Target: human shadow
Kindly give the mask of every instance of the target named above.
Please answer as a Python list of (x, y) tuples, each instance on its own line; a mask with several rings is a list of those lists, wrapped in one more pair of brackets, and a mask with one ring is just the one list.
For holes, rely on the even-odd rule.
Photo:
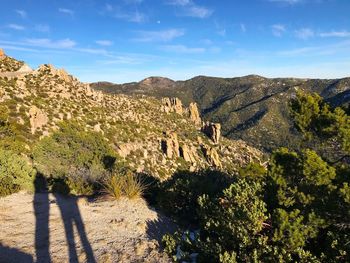
[[(86, 235), (85, 228), (77, 202), (78, 198), (62, 195), (54, 192), (56, 203), (59, 208), (64, 225), (69, 254), (69, 262), (74, 263), (78, 262), (78, 256), (77, 249), (74, 238), (74, 225), (75, 225), (83, 247), (86, 257), (84, 262), (92, 263), (96, 263), (91, 246)], [(48, 263), (52, 262), (49, 249), (50, 245), (49, 234), (49, 218), (50, 204), (48, 188), (46, 178), (40, 174), (38, 174), (35, 179), (34, 183), (35, 189), (34, 201), (33, 202), (36, 221), (35, 230), (35, 240), (36, 262), (39, 263)], [(53, 185), (53, 190), (59, 190), (67, 193), (68, 186), (60, 181), (57, 185)]]
[(61, 195), (57, 193), (54, 193), (58, 207), (59, 207), (64, 225), (66, 238), (68, 246), (69, 254), (69, 263), (78, 262), (78, 255), (74, 238), (74, 224), (76, 228), (82, 245), (86, 256), (86, 262), (95, 263), (96, 261), (94, 257), (93, 251), (86, 234), (84, 223), (81, 216), (76, 197), (72, 197)]
[(15, 248), (11, 248), (3, 245), (0, 243), (0, 263), (19, 263), (17, 262), (26, 263), (33, 263), (33, 257), (30, 255), (19, 250)]
[(35, 225), (35, 244), (36, 258), (36, 262), (41, 263), (46, 263), (51, 262), (50, 254), (49, 249), (50, 244), (49, 243), (49, 196), (46, 179), (41, 174), (37, 174), (34, 183), (35, 191), (33, 203), (36, 222)]

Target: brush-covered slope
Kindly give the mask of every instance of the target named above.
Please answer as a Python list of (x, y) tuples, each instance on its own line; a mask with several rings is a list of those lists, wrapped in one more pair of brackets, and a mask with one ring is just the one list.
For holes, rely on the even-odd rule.
[[(239, 167), (252, 161), (260, 161), (262, 156), (261, 152), (241, 141), (232, 141), (224, 138), (220, 139), (220, 143), (215, 143), (200, 131), (200, 124), (196, 124), (190, 119), (190, 109), (178, 105), (177, 112), (172, 111), (166, 103), (171, 100), (161, 100), (140, 95), (135, 96), (104, 94), (91, 88), (89, 84), (84, 84), (61, 69), (57, 69), (50, 65), (43, 65), (34, 71), (24, 73), (14, 69), (10, 72), (4, 72), (0, 79), (0, 107), (5, 111), (9, 112), (9, 123), (15, 123), (18, 132), (17, 137), (24, 141), (29, 152), (35, 143), (59, 128), (59, 122), (76, 121), (84, 129), (102, 133), (104, 137), (124, 161), (137, 172), (142, 172), (165, 179), (177, 170), (189, 170), (193, 171), (213, 167), (227, 171), (234, 171)], [(173, 82), (169, 80), (149, 79), (140, 84), (151, 87), (156, 82), (160, 87), (167, 86)], [(12, 64), (20, 63), (15, 60), (4, 58)]]
[(288, 103), (291, 97), (295, 95), (296, 89), (302, 89), (311, 92), (317, 92), (335, 106), (348, 104), (350, 100), (350, 78), (329, 80), (284, 78), (271, 79), (253, 75), (235, 78), (220, 78), (200, 76), (186, 81), (179, 81), (167, 88), (160, 88), (156, 86), (152, 89), (143, 89), (141, 83), (112, 85), (108, 83), (98, 85), (92, 84), (94, 88), (110, 93), (139, 94), (145, 94), (157, 97), (170, 96), (179, 97), (186, 105), (191, 101), (197, 102), (205, 119), (221, 123), (223, 127), (223, 135), (233, 139), (242, 139), (257, 147), (267, 150), (280, 146), (289, 146), (293, 148), (298, 144), (299, 138), (293, 129), (289, 116)]

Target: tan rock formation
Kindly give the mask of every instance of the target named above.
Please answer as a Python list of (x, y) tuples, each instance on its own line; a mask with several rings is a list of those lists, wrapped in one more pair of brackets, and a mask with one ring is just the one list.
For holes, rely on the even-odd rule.
[(177, 98), (169, 98), (167, 97), (162, 99), (162, 104), (163, 104), (161, 109), (162, 111), (167, 113), (172, 112), (174, 112), (179, 114), (183, 114), (183, 108), (181, 100)]
[(215, 123), (205, 122), (207, 123), (203, 123), (202, 130), (202, 132), (208, 136), (215, 144), (218, 144), (221, 136), (221, 126), (219, 123)]
[(189, 116), (192, 121), (197, 125), (200, 125), (201, 124), (201, 120), (198, 108), (197, 103), (193, 102), (189, 104)]
[(54, 65), (48, 64), (43, 64), (45, 65), (40, 65), (37, 71), (46, 71), (46, 70), (50, 71), (52, 75), (55, 75), (60, 76), (58, 77), (66, 82), (70, 82), (73, 81), (73, 77), (67, 73), (64, 69), (58, 69), (53, 66)]
[(222, 166), (219, 156), (216, 150), (216, 149), (206, 145), (202, 145), (202, 150), (205, 157), (207, 161), (210, 165), (215, 167), (217, 168), (221, 168)]
[(3, 50), (3, 49), (0, 48), (0, 58), (5, 56), (5, 54)]
[(165, 134), (166, 138), (161, 141), (161, 147), (163, 151), (168, 158), (179, 157), (180, 155), (180, 151), (178, 139), (177, 134), (174, 132), (165, 132)]
[(48, 118), (46, 114), (40, 109), (35, 106), (32, 106), (29, 111), (29, 116), (31, 128), (31, 133), (33, 134), (35, 133), (37, 129), (41, 129), (42, 127), (48, 123)]
[(188, 162), (195, 163), (196, 161), (196, 157), (195, 150), (190, 148), (186, 145), (184, 145), (179, 149), (180, 151), (180, 156), (185, 159), (184, 160)]

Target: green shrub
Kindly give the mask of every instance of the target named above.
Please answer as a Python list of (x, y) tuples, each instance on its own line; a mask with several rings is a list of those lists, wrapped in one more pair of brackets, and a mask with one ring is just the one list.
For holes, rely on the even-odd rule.
[(33, 152), (33, 159), (37, 168), (42, 174), (48, 178), (59, 178), (65, 180), (69, 188), (71, 194), (90, 194), (95, 191), (99, 181), (101, 181), (107, 172), (111, 171), (115, 165), (116, 155), (104, 138), (101, 134), (96, 132), (83, 130), (78, 123), (69, 122), (67, 123), (61, 123), (59, 131), (54, 132), (51, 136), (41, 139), (35, 146)]
[(199, 209), (197, 200), (201, 195), (206, 194), (210, 196), (215, 196), (221, 193), (233, 180), (227, 174), (214, 170), (206, 170), (197, 172), (181, 171), (176, 173), (169, 179), (160, 184), (156, 199), (157, 199), (157, 203), (165, 213), (175, 217), (181, 221), (190, 222), (195, 224), (198, 223), (198, 219), (197, 210)]
[(0, 196), (3, 196), (17, 192), (20, 190), (27, 190), (31, 191), (34, 187), (34, 181), (36, 172), (27, 162), (23, 157), (13, 152), (8, 150), (0, 149)]

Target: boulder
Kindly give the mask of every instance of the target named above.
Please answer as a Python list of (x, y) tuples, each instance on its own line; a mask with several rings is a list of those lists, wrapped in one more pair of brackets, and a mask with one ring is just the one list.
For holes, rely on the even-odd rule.
[(201, 120), (198, 108), (197, 103), (193, 102), (189, 104), (189, 116), (191, 120), (196, 124), (194, 125), (199, 125), (201, 124)]
[(29, 111), (29, 116), (31, 128), (31, 133), (33, 134), (35, 133), (37, 129), (41, 129), (42, 127), (48, 123), (48, 118), (46, 114), (40, 109), (35, 106), (32, 106)]
[(221, 168), (222, 166), (219, 156), (216, 150), (216, 149), (206, 145), (201, 145), (202, 151), (208, 163), (212, 166), (217, 168)]
[(190, 149), (187, 145), (183, 145), (179, 150), (180, 150), (180, 156), (187, 162), (195, 163), (196, 161), (195, 155), (195, 150), (191, 148)]
[(5, 54), (3, 50), (3, 49), (0, 48), (0, 58), (5, 56)]
[(163, 152), (168, 158), (179, 157), (180, 155), (180, 149), (177, 134), (174, 132), (165, 132), (165, 139), (161, 140), (161, 147)]
[(179, 114), (183, 114), (183, 108), (181, 100), (177, 98), (169, 98), (167, 97), (162, 99), (162, 104), (163, 104), (161, 108), (162, 111), (167, 113), (172, 112), (178, 113)]
[(215, 144), (218, 144), (221, 136), (221, 126), (219, 123), (215, 123), (205, 122), (207, 123), (203, 123), (202, 128), (202, 132), (208, 136)]

